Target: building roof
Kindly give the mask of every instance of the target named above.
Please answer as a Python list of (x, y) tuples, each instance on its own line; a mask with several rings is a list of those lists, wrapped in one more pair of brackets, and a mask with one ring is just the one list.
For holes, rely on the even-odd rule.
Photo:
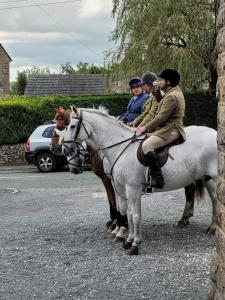
[(26, 87), (25, 94), (29, 95), (38, 96), (57, 95), (61, 95), (74, 96), (84, 94), (99, 94), (105, 92), (105, 75), (101, 74), (78, 74), (74, 75), (54, 74), (49, 75), (30, 76)]
[(4, 48), (0, 42), (0, 49), (2, 49), (5, 53), (11, 62), (13, 60), (11, 58)]

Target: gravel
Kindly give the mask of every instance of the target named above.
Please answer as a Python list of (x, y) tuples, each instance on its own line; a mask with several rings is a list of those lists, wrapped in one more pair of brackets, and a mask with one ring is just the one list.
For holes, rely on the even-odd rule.
[(75, 176), (67, 172), (42, 174), (32, 171), (14, 172), (10, 170), (0, 173), (0, 248), (1, 252), (0, 261), (0, 298), (5, 300), (20, 299), (103, 299), (183, 299), (206, 299), (210, 286), (209, 265), (214, 249), (214, 238), (204, 233), (211, 221), (211, 205), (207, 196), (200, 202), (196, 204), (195, 215), (191, 220), (191, 224), (187, 227), (182, 229), (175, 226), (182, 213), (184, 205), (184, 190), (179, 190), (174, 192), (144, 196), (142, 202), (143, 226), (143, 242), (140, 247), (140, 256), (128, 257), (121, 248), (121, 243), (114, 243), (112, 239), (104, 230), (104, 225), (108, 219), (108, 208), (103, 187), (99, 179), (90, 172)]

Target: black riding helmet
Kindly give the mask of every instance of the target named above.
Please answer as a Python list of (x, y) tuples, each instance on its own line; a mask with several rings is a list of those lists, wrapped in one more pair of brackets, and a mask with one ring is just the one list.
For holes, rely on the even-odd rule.
[(136, 87), (141, 86), (141, 78), (139, 77), (135, 77), (131, 79), (129, 83), (130, 88), (132, 88)]
[(177, 70), (171, 69), (166, 69), (162, 71), (159, 75), (160, 78), (164, 79), (169, 81), (173, 87), (179, 84), (180, 79), (180, 75)]
[(141, 83), (142, 85), (147, 84), (154, 84), (152, 83), (158, 79), (156, 74), (152, 72), (148, 72), (143, 75)]

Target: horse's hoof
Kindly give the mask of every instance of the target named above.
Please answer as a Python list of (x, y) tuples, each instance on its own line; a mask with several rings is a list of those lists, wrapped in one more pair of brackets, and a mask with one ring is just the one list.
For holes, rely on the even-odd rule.
[(106, 227), (108, 228), (112, 225), (112, 221), (110, 219), (108, 222), (107, 220)]
[(125, 238), (124, 237), (116, 236), (115, 237), (113, 241), (116, 242), (124, 242), (125, 240)]
[(124, 241), (122, 246), (124, 250), (127, 250), (131, 248), (132, 246), (132, 240), (131, 242), (125, 241)]
[(115, 229), (117, 225), (112, 223), (109, 227), (110, 230), (111, 228), (111, 232)]
[(182, 219), (178, 221), (177, 226), (178, 227), (183, 228), (189, 225), (189, 220), (187, 219)]
[(131, 248), (129, 248), (126, 252), (126, 254), (131, 256), (132, 255), (138, 255), (139, 249), (138, 251), (138, 246), (131, 246)]
[(112, 233), (112, 229), (110, 228), (106, 228), (106, 232), (107, 234), (111, 234)]
[(211, 235), (215, 235), (216, 229), (216, 225), (211, 225), (211, 227), (210, 225), (206, 231), (206, 234)]

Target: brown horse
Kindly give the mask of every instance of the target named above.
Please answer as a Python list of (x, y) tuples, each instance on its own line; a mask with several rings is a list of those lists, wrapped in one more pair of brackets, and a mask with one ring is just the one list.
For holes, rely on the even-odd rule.
[[(110, 219), (106, 224), (109, 233), (110, 232), (115, 229), (116, 225), (120, 223), (121, 218), (119, 213), (116, 208), (116, 199), (114, 189), (111, 181), (104, 173), (102, 161), (99, 156), (97, 152), (92, 149), (91, 147), (87, 147), (87, 151), (90, 157), (91, 163), (91, 168), (94, 173), (101, 179), (106, 191), (108, 202), (109, 203)], [(56, 123), (56, 127), (58, 130), (62, 130), (69, 124), (70, 120), (70, 115), (71, 111), (67, 109), (66, 111), (63, 107), (59, 107), (56, 111), (55, 118)], [(57, 133), (54, 129), (53, 132), (51, 142), (51, 150), (56, 154), (61, 152), (61, 147), (58, 143), (59, 139), (59, 135)], [(125, 220), (125, 224), (127, 227), (127, 220)]]
[[(114, 229), (116, 225), (121, 226), (127, 227), (127, 218), (120, 215), (116, 208), (116, 201), (115, 192), (110, 179), (105, 175), (102, 161), (97, 151), (88, 146), (86, 150), (87, 150), (91, 159), (91, 168), (94, 173), (101, 179), (106, 190), (110, 211), (110, 220), (106, 224), (109, 233)], [(189, 224), (189, 219), (193, 216), (194, 204), (194, 199), (196, 194), (200, 194), (202, 190), (202, 186), (191, 184), (185, 188), (185, 193), (186, 201), (184, 211), (182, 217), (178, 222), (178, 226), (183, 227)], [(57, 111), (55, 117), (56, 123), (56, 127), (58, 130), (62, 130), (69, 124), (70, 120), (70, 110), (64, 110), (61, 106)], [(52, 151), (56, 153), (62, 150), (58, 143), (59, 137), (55, 129), (52, 136)], [(63, 120), (64, 121), (60, 124), (59, 120)], [(122, 240), (119, 237), (118, 240)]]

